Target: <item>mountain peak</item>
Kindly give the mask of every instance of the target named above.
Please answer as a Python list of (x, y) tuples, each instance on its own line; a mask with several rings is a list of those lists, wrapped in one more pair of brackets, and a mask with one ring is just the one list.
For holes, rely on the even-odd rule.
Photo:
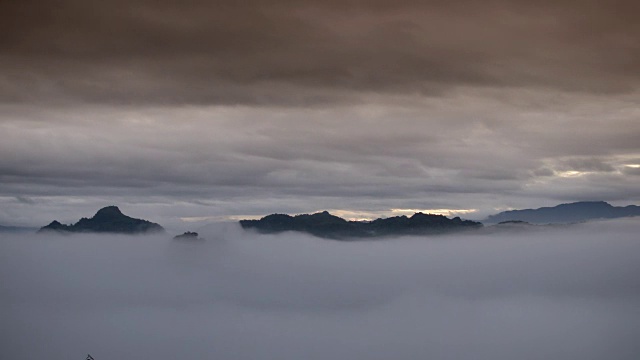
[(91, 218), (82, 218), (76, 223), (72, 225), (63, 225), (56, 221), (40, 229), (40, 231), (47, 231), (51, 230), (69, 232), (87, 232), (110, 233), (138, 234), (142, 233), (161, 232), (165, 230), (158, 224), (142, 219), (137, 219), (124, 215), (117, 206), (108, 206), (101, 209)]
[(95, 215), (94, 214), (93, 219), (99, 218), (103, 218), (107, 217), (109, 218), (113, 217), (124, 216), (124, 215), (118, 207), (111, 205), (113, 206), (108, 206), (101, 209), (97, 211)]
[(335, 217), (335, 216), (331, 214), (327, 211), (325, 209), (325, 211), (314, 213), (309, 215), (309, 216), (320, 217), (327, 217), (325, 218), (331, 217)]

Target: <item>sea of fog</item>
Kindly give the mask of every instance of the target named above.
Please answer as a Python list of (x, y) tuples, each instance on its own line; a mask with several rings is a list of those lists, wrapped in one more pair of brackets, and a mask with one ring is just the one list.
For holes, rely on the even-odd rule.
[(372, 241), (344, 242), (320, 239), (301, 234), (261, 235), (243, 231), (234, 224), (220, 224), (201, 230), (204, 241), (172, 241), (170, 236), (135, 237), (96, 235), (57, 236), (47, 235), (0, 235), (0, 359), (83, 360), (89, 353), (97, 360), (154, 359), (279, 360), (394, 359), (511, 360), (518, 359), (606, 360), (640, 359), (640, 220), (598, 222), (529, 232), (509, 232), (426, 237), (409, 237)]

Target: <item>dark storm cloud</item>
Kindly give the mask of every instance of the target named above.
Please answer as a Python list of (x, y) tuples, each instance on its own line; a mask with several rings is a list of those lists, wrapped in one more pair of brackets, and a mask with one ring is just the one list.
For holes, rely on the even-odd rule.
[(439, 94), (457, 86), (514, 87), (535, 87), (597, 93), (623, 93), (637, 90), (640, 71), (640, 27), (634, 17), (640, 10), (636, 1), (546, 1), (533, 3), (521, 1), (446, 2), (442, 1), (249, 1), (183, 2), (161, 1), (85, 1), (62, 0), (49, 2), (23, 1), (5, 1), (0, 7), (0, 64), (3, 70), (0, 80), (0, 93), (4, 102), (21, 102), (39, 100), (132, 103), (248, 103), (301, 105), (315, 103), (355, 101), (360, 92)]

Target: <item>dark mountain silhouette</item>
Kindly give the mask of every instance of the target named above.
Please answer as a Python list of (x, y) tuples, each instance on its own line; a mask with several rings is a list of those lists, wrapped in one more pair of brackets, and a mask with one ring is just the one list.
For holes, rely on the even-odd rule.
[(65, 225), (55, 220), (48, 225), (41, 228), (38, 232), (54, 231), (59, 232), (84, 232), (107, 233), (136, 234), (159, 232), (164, 232), (164, 228), (158, 224), (150, 222), (146, 220), (132, 218), (123, 214), (117, 206), (109, 206), (99, 210), (92, 218), (83, 218), (73, 225)]
[(174, 236), (173, 240), (201, 240), (198, 236), (200, 235), (196, 232), (192, 232), (188, 231), (184, 233), (183, 234)]
[(490, 216), (484, 221), (488, 223), (496, 223), (508, 221), (523, 221), (535, 224), (569, 223), (580, 222), (597, 219), (608, 219), (635, 216), (640, 216), (640, 206), (631, 205), (624, 207), (615, 207), (603, 201), (586, 201), (556, 205), (555, 207), (544, 207), (536, 209), (530, 209), (506, 211)]
[(368, 222), (358, 221), (348, 221), (324, 211), (319, 213), (293, 216), (282, 214), (272, 214), (257, 220), (241, 220), (240, 225), (245, 229), (254, 229), (262, 233), (277, 233), (287, 231), (305, 232), (319, 237), (336, 239), (355, 238), (364, 238), (384, 236), (436, 234), (482, 227), (482, 223), (466, 220), (462, 220), (458, 217), (451, 219), (441, 215), (417, 213), (410, 217), (402, 216), (380, 219)]

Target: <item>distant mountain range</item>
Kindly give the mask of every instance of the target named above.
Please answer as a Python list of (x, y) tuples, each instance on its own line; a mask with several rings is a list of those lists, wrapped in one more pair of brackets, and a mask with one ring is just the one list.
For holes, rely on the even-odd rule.
[[(318, 237), (337, 239), (382, 237), (387, 236), (438, 234), (480, 228), (483, 224), (475, 221), (463, 220), (458, 217), (450, 219), (441, 215), (416, 213), (410, 217), (404, 216), (381, 218), (371, 221), (349, 221), (325, 212), (292, 216), (284, 214), (272, 214), (257, 220), (241, 220), (240, 225), (245, 229), (252, 229), (262, 233), (276, 233), (288, 231), (304, 232)], [(505, 211), (488, 217), (482, 221), (488, 224), (506, 223), (501, 227), (526, 227), (522, 222), (533, 224), (565, 224), (600, 219), (609, 219), (636, 216), (640, 216), (640, 206), (633, 205), (617, 207), (603, 201), (584, 201), (557, 205), (553, 207)], [(66, 233), (106, 233), (137, 234), (165, 232), (164, 228), (158, 224), (142, 219), (137, 219), (124, 215), (117, 206), (109, 206), (99, 210), (93, 217), (80, 219), (76, 224), (66, 225), (54, 220), (48, 225), (41, 228), (38, 232), (52, 231)], [(36, 229), (11, 226), (0, 226), (0, 232), (30, 232)], [(198, 239), (197, 234), (188, 232), (175, 239)]]
[(513, 210), (502, 212), (488, 217), (482, 222), (491, 223), (498, 223), (508, 221), (523, 221), (535, 224), (552, 224), (581, 222), (598, 219), (609, 219), (636, 216), (640, 216), (640, 206), (632, 205), (624, 207), (615, 207), (604, 201), (584, 201), (557, 205), (553, 207), (544, 207), (536, 209)]
[(137, 234), (150, 233), (165, 232), (164, 228), (158, 224), (145, 220), (132, 218), (123, 214), (117, 206), (109, 206), (99, 210), (92, 218), (83, 218), (73, 225), (65, 225), (55, 220), (48, 225), (41, 228), (38, 232), (45, 232), (52, 231), (59, 232), (84, 233), (88, 232), (103, 233)]
[(295, 231), (308, 233), (319, 237), (336, 239), (357, 238), (367, 238), (384, 236), (436, 234), (470, 229), (482, 227), (481, 223), (473, 221), (461, 220), (458, 216), (452, 219), (439, 215), (416, 213), (410, 217), (404, 216), (393, 217), (364, 222), (365, 221), (348, 221), (324, 211), (317, 213), (292, 216), (284, 214), (272, 214), (257, 220), (241, 220), (240, 225), (245, 229), (254, 229), (262, 233), (277, 233), (287, 231)]

